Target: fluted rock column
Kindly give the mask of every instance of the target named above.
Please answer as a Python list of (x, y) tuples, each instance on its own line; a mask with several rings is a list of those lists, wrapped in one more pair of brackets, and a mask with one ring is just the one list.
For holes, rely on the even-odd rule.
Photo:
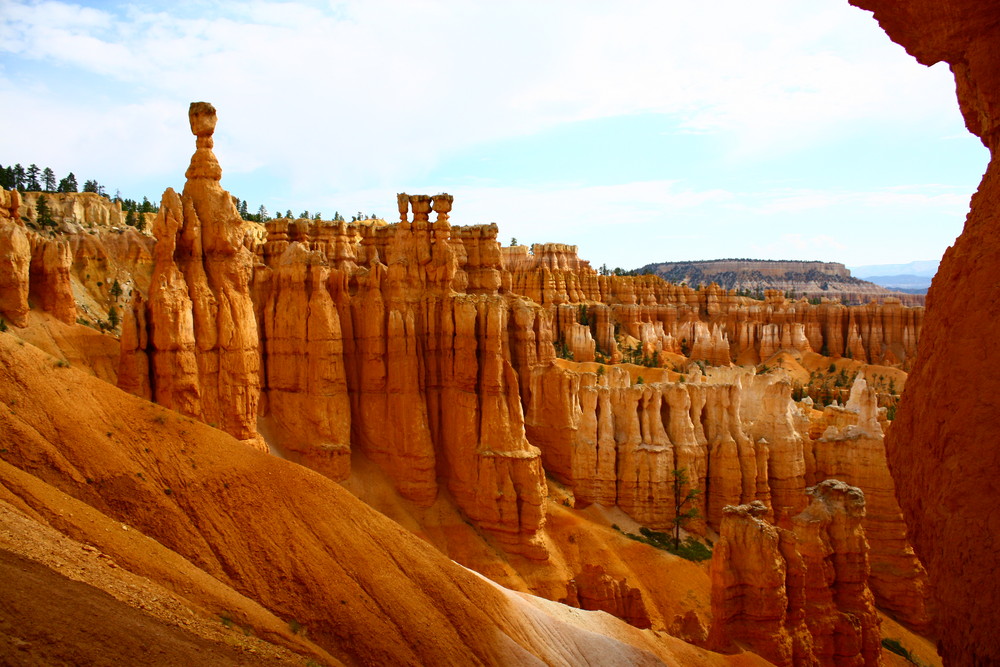
[[(196, 149), (186, 174), (188, 180), (180, 197), (170, 188), (165, 193), (153, 227), (157, 242), (154, 252), (155, 261), (144, 321), (150, 332), (147, 351), (134, 347), (142, 338), (137, 336), (122, 347), (123, 363), (137, 366), (127, 358), (148, 351), (153, 364), (149, 382), (155, 401), (216, 426), (259, 449), (267, 449), (256, 430), (257, 409), (260, 395), (260, 355), (258, 329), (249, 287), (255, 257), (244, 242), (247, 231), (230, 194), (219, 185), (222, 171), (212, 150), (216, 116), (213, 105), (193, 102), (188, 113), (191, 129), (196, 138)], [(142, 385), (141, 379), (128, 378), (133, 387)], [(134, 302), (132, 309), (143, 307), (142, 302)]]

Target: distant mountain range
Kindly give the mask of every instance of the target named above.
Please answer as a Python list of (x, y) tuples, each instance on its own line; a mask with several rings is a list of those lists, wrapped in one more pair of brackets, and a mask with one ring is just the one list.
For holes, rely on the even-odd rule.
[(766, 290), (778, 290), (797, 297), (839, 299), (845, 303), (866, 303), (872, 300), (879, 301), (894, 296), (909, 305), (922, 305), (924, 299), (909, 289), (923, 290), (922, 283), (901, 289), (888, 288), (873, 281), (855, 277), (843, 264), (830, 262), (787, 260), (757, 260), (745, 258), (716, 260), (652, 263), (635, 270), (639, 274), (655, 274), (670, 282), (694, 286), (715, 283), (722, 287), (751, 295), (761, 295)]
[(894, 290), (915, 294), (925, 294), (938, 268), (939, 260), (924, 260), (900, 264), (866, 265), (849, 267), (852, 275)]

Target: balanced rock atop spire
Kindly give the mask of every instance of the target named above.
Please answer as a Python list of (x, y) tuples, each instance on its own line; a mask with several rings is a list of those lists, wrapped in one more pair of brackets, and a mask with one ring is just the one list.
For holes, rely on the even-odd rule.
[(214, 143), (213, 136), (217, 121), (216, 109), (208, 102), (192, 102), (189, 108), (189, 121), (192, 133), (197, 137), (196, 149), (185, 175), (188, 180), (199, 179), (204, 179), (221, 182), (222, 169), (213, 151)]
[(216, 115), (213, 105), (200, 101), (190, 105), (189, 118), (192, 132), (197, 138), (197, 147), (186, 174), (188, 180), (180, 197), (172, 188), (165, 192), (153, 228), (157, 241), (153, 273), (147, 300), (135, 299), (124, 323), (120, 387), (150, 393), (156, 402), (211, 424), (260, 449), (267, 448), (255, 429), (260, 391), (260, 349), (257, 323), (249, 288), (254, 262), (253, 253), (244, 246), (248, 230), (235, 207), (232, 196), (220, 186), (221, 168), (212, 150)]

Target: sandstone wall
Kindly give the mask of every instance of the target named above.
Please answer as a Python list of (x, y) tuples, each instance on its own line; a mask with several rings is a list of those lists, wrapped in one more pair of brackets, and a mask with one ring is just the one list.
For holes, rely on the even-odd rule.
[(653, 381), (635, 384), (627, 366), (606, 366), (597, 374), (582, 364), (554, 364), (532, 368), (525, 421), (529, 440), (540, 448), (546, 472), (571, 488), (578, 509), (594, 503), (619, 507), (638, 522), (660, 531), (672, 527), (674, 488), (673, 470), (685, 469), (692, 487), (703, 491), (695, 503), (702, 521), (690, 522), (689, 531), (721, 530), (725, 506), (760, 501), (766, 507), (768, 520), (791, 530), (793, 518), (806, 508), (805, 487), (833, 477), (861, 488), (870, 499), (863, 522), (871, 547), (872, 574), (870, 584), (879, 604), (912, 627), (925, 631), (931, 628), (926, 575), (910, 544), (885, 461), (881, 416), (876, 394), (859, 375), (846, 408), (828, 407), (823, 414), (792, 402), (790, 384), (779, 373), (756, 376), (743, 370), (717, 376), (679, 376), (672, 382)]
[(726, 507), (711, 565), (713, 624), (709, 640), (716, 649), (727, 650), (734, 641), (746, 643), (753, 651), (780, 666), (821, 665), (882, 665), (879, 621), (868, 585), (868, 547), (862, 525), (865, 509), (864, 494), (858, 489), (831, 479), (805, 490), (812, 502), (792, 519), (790, 529), (772, 526), (760, 518), (767, 509), (760, 503)]
[[(880, 303), (850, 306), (826, 299), (816, 306), (803, 299), (790, 300), (781, 291), (767, 290), (764, 301), (738, 296), (713, 284), (699, 290), (666, 282), (655, 276), (603, 276), (575, 258), (575, 247), (548, 244), (533, 246), (537, 255), (526, 255), (522, 246), (503, 249), (512, 291), (548, 308), (565, 305), (586, 306), (592, 336), (597, 342), (597, 351), (609, 359), (615, 358), (621, 343), (615, 340), (615, 333), (623, 333), (643, 342), (645, 347), (703, 358), (715, 363), (764, 361), (780, 349), (810, 350), (832, 356), (850, 356), (864, 362), (908, 367), (915, 355), (923, 317), (923, 308), (904, 306), (898, 296), (883, 296)], [(610, 332), (595, 327), (596, 322), (615, 322), (619, 329)], [(555, 333), (560, 340), (580, 335), (560, 329)], [(868, 301), (869, 297), (859, 293), (859, 300)]]
[[(122, 211), (121, 204), (93, 192), (65, 193), (37, 192), (30, 191), (22, 193), (19, 210), (19, 216), (37, 225), (37, 212), (36, 207), (39, 196), (44, 196), (52, 218), (64, 232), (71, 233), (102, 228), (125, 228), (126, 213)], [(136, 213), (137, 218), (141, 218), (149, 229), (155, 217), (153, 213)]]
[[(991, 474), (1000, 464), (1000, 450), (995, 443), (995, 412), (992, 399), (1000, 388), (1000, 358), (983, 339), (995, 327), (1000, 246), (996, 232), (1000, 198), (1000, 54), (1000, 9), (995, 4), (963, 0), (889, 2), (881, 0), (852, 0), (852, 4), (872, 11), (889, 36), (925, 65), (948, 62), (955, 76), (959, 105), (967, 126), (991, 152), (991, 162), (975, 196), (962, 234), (945, 254), (927, 297), (928, 308), (919, 352), (887, 444), (888, 460), (917, 553), (926, 565), (935, 589), (941, 649), (948, 665), (997, 664), (1000, 660), (1000, 613), (1000, 585), (994, 571), (1000, 523), (1000, 494)], [(956, 339), (964, 342), (958, 350), (952, 347)], [(967, 303), (983, 304), (973, 309)]]

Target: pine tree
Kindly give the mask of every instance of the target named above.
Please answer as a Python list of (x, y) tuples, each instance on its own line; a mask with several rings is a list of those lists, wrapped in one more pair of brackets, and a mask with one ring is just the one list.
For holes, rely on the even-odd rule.
[(26, 175), (24, 168), (18, 162), (14, 167), (14, 178), (15, 188), (22, 191), (25, 189)]
[(71, 171), (65, 178), (60, 181), (60, 192), (75, 193), (78, 191), (78, 185), (77, 180), (74, 174)]
[(122, 289), (119, 280), (115, 279), (109, 291), (112, 297), (117, 300), (122, 294)]
[(672, 470), (674, 481), (674, 516), (672, 520), (674, 527), (674, 550), (680, 549), (680, 530), (688, 521), (699, 516), (699, 510), (695, 507), (689, 507), (701, 492), (698, 488), (683, 489), (689, 485), (686, 468)]
[(39, 195), (39, 196), (36, 202), (36, 209), (37, 219), (40, 225), (45, 226), (56, 226), (56, 222), (52, 219), (50, 210), (48, 206), (47, 201), (44, 195)]
[(262, 204), (258, 210), (258, 222), (262, 223), (268, 221), (268, 212), (265, 206)]
[(119, 316), (117, 310), (114, 305), (111, 305), (108, 312), (108, 321), (111, 329), (116, 329), (120, 321)]
[(98, 182), (95, 180), (86, 180), (83, 187), (83, 192), (88, 192), (97, 193), (99, 188)]
[(55, 174), (51, 168), (47, 167), (42, 171), (42, 179), (45, 192), (55, 192), (57, 185)]
[(29, 191), (41, 191), (41, 185), (39, 181), (39, 178), (41, 171), (33, 162), (28, 168), (26, 172), (26, 179), (25, 188)]

